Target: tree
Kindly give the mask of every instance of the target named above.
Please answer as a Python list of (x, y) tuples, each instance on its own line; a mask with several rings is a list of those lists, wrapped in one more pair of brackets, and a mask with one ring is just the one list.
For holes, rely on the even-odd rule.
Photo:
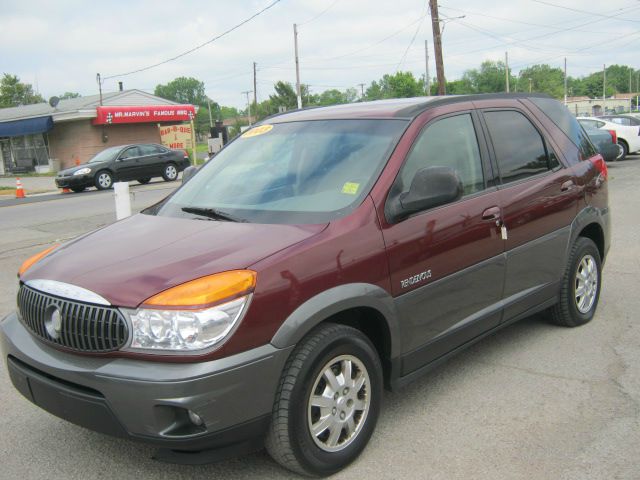
[(279, 81), (274, 84), (275, 95), (270, 95), (269, 98), (272, 108), (274, 108), (276, 113), (281, 106), (288, 110), (297, 108), (297, 97), (296, 92), (291, 83), (282, 81)]
[(44, 98), (39, 94), (34, 92), (31, 84), (22, 83), (16, 75), (12, 75), (5, 73), (0, 81), (0, 108), (11, 107), (45, 102)]
[(344, 92), (337, 89), (330, 89), (325, 91), (318, 95), (317, 101), (317, 105), (324, 106), (340, 104), (351, 103), (355, 101), (357, 97), (357, 91), (353, 88), (351, 88), (344, 91)]
[(78, 93), (74, 92), (66, 92), (64, 94), (57, 96), (62, 100), (67, 99), (78, 98), (82, 96)]
[[(482, 63), (479, 69), (471, 69), (464, 72), (462, 80), (468, 83), (471, 87), (473, 93), (497, 93), (506, 91), (506, 66), (504, 62), (500, 61), (496, 62), (488, 60)], [(510, 74), (510, 85), (513, 85), (516, 79), (513, 75)]]
[(531, 87), (533, 92), (544, 93), (548, 94), (556, 98), (562, 98), (564, 94), (564, 74), (561, 68), (553, 68), (546, 64), (534, 65), (519, 71), (518, 90), (528, 92), (529, 90), (529, 79), (531, 79)]
[(205, 88), (204, 83), (192, 77), (179, 77), (164, 85), (160, 84), (155, 87), (154, 93), (155, 95), (175, 102), (202, 106), (206, 106), (208, 98), (205, 93)]
[(397, 72), (394, 74), (386, 74), (378, 81), (373, 81), (366, 91), (365, 95), (367, 100), (374, 100), (388, 98), (406, 98), (424, 95), (424, 81), (416, 79), (411, 72)]

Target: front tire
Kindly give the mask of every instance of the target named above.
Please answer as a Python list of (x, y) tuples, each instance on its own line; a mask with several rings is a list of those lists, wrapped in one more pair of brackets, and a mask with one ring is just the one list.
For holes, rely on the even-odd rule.
[(146, 178), (137, 179), (138, 183), (143, 184), (148, 184), (152, 178), (148, 177)]
[(327, 323), (316, 327), (298, 344), (285, 365), (274, 403), (272, 420), (265, 443), (268, 452), (281, 466), (300, 474), (314, 476), (328, 476), (340, 470), (356, 459), (366, 446), (375, 428), (379, 413), (383, 383), (381, 362), (374, 347), (366, 336), (357, 329), (342, 325)]
[(98, 190), (105, 190), (111, 188), (113, 185), (113, 175), (109, 172), (105, 170), (98, 172), (95, 177), (94, 181), (95, 185)]
[(168, 182), (169, 181), (174, 181), (177, 179), (178, 175), (178, 171), (176, 165), (172, 163), (168, 163), (165, 167), (162, 174), (163, 179)]
[(87, 188), (83, 186), (81, 187), (72, 187), (70, 188), (73, 192), (78, 193), (82, 192)]
[(571, 250), (566, 270), (563, 279), (559, 302), (551, 310), (551, 317), (553, 322), (561, 326), (574, 327), (588, 323), (594, 316), (599, 300), (602, 268), (600, 255), (597, 247), (591, 239), (583, 237), (578, 237)]

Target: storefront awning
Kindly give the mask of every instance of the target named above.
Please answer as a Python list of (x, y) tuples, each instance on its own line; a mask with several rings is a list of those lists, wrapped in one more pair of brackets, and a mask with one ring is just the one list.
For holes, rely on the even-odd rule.
[(4, 122), (0, 123), (0, 137), (13, 137), (39, 133), (47, 132), (53, 128), (53, 121), (51, 116), (47, 116), (45, 117), (40, 117)]
[(101, 125), (135, 123), (150, 123), (184, 121), (188, 121), (194, 118), (196, 113), (193, 105), (154, 105), (149, 106), (100, 106), (96, 107), (97, 117), (91, 122), (95, 125)]

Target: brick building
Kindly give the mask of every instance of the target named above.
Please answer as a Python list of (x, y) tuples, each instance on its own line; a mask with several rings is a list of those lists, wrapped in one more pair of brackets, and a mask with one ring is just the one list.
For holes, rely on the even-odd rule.
[(133, 143), (160, 143), (159, 125), (171, 125), (190, 121), (196, 115), (192, 105), (181, 105), (135, 89), (102, 94), (102, 105), (98, 95), (62, 100), (54, 107), (46, 103), (0, 109), (0, 174), (15, 173), (30, 171), (42, 172), (53, 171), (85, 162), (98, 152), (111, 146)]

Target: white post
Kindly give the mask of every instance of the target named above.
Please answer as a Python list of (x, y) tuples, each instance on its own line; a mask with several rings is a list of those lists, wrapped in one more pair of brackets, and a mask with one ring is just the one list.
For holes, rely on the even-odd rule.
[(131, 203), (129, 193), (129, 182), (115, 182), (114, 185), (114, 193), (116, 212), (116, 219), (120, 220), (129, 216), (131, 216)]

